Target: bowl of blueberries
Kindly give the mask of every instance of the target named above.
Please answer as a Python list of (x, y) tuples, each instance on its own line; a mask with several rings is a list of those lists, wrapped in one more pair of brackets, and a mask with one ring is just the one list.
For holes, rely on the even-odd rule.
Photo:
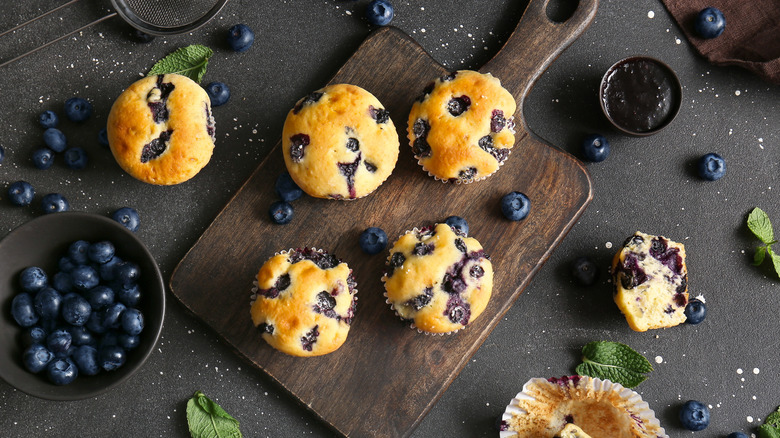
[(125, 381), (144, 364), (156, 344), (162, 329), (165, 309), (165, 288), (162, 275), (152, 255), (135, 234), (118, 221), (100, 215), (78, 212), (63, 212), (38, 217), (16, 228), (0, 241), (0, 378), (27, 394), (50, 400), (76, 400), (94, 397)]

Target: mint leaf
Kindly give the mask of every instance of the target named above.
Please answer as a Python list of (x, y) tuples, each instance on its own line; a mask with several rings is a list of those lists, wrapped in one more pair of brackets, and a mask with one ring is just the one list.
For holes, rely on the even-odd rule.
[(780, 438), (780, 430), (770, 425), (764, 424), (759, 427), (757, 435), (758, 438)]
[(211, 49), (202, 45), (190, 45), (176, 50), (154, 64), (148, 75), (174, 74), (178, 74), (186, 76), (198, 83), (200, 82), (205, 73), (208, 62), (213, 53)]
[(757, 249), (754, 258), (753, 265), (755, 266), (759, 266), (764, 261), (766, 253), (768, 246), (762, 246), (758, 248)]
[(768, 415), (764, 422), (764, 424), (772, 426), (776, 428), (780, 427), (780, 407), (775, 411)]
[(772, 226), (768, 216), (764, 211), (757, 207), (750, 212), (747, 221), (747, 225), (751, 232), (765, 244), (768, 245), (774, 243), (774, 236)]
[(582, 354), (583, 363), (577, 366), (575, 370), (577, 374), (609, 380), (632, 389), (646, 379), (645, 373), (649, 373), (653, 370), (652, 366), (646, 358), (626, 345), (621, 343), (606, 341), (595, 341), (587, 344), (583, 347)]
[(217, 404), (211, 400), (200, 391), (196, 391), (193, 397), (188, 401), (186, 411), (189, 430), (192, 438), (241, 438), (242, 436), (239, 427), (239, 422), (232, 417)]
[(778, 275), (780, 278), (780, 255), (776, 253), (769, 247), (767, 247), (767, 251), (771, 258), (775, 271)]

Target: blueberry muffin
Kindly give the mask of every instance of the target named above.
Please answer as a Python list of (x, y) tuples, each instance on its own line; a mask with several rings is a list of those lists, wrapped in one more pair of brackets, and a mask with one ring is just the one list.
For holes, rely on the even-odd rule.
[(396, 314), (420, 332), (440, 334), (456, 332), (477, 318), (486, 307), (492, 292), (493, 280), (493, 268), (488, 256), (476, 239), (467, 237), (447, 224), (438, 224), (433, 227), (412, 230), (399, 238), (390, 249), (387, 272), (382, 279), (385, 285), (387, 301)]
[(348, 84), (337, 84), (325, 87), (299, 100), (287, 116), (282, 133), (282, 148), (286, 166), (293, 179), (300, 188), (313, 197), (348, 200), (364, 197), (380, 186), (389, 176), (395, 167), (399, 150), (398, 134), (389, 115), (377, 98), (367, 91), (357, 86)]
[(120, 167), (132, 176), (144, 182), (160, 185), (172, 185), (187, 181), (199, 172), (209, 161), (214, 148), (215, 127), (210, 100), (204, 89), (186, 76), (173, 74), (146, 77), (135, 82), (122, 93), (113, 104), (107, 122), (107, 136), (112, 153)]
[(324, 251), (318, 251), (312, 247), (280, 252), (267, 261), (258, 272), (250, 311), (253, 322), (263, 339), (275, 349), (294, 356), (318, 356), (333, 352), (345, 342), (354, 316), (357, 290), (351, 271), (347, 264)]
[(414, 154), (421, 166), (436, 179), (449, 182), (466, 183), (483, 179), (496, 172), (508, 157), (514, 142), (514, 115), (517, 106), (512, 95), (502, 87), (499, 80), (491, 75), (473, 71), (461, 70), (442, 77), (429, 84), (413, 104), (408, 121), (408, 139)]
[(662, 236), (657, 236), (636, 232), (633, 236), (629, 237), (613, 259), (612, 271), (615, 288), (614, 300), (626, 318), (629, 325), (633, 330), (642, 332), (651, 329), (670, 327), (683, 323), (686, 319), (684, 310), (688, 301), (686, 256), (684, 246), (680, 243), (674, 242)]

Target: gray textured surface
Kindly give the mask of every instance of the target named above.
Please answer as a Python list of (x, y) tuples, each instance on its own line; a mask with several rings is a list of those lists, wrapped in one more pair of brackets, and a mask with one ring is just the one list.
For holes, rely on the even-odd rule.
[[(579, 139), (594, 130), (608, 135), (613, 154), (603, 163), (589, 165), (596, 196), (585, 214), (412, 436), (495, 437), (494, 421), (528, 378), (572, 374), (583, 344), (600, 339), (625, 342), (650, 358), (656, 369), (638, 389), (672, 437), (687, 435), (675, 418), (683, 401), (695, 398), (712, 406), (712, 424), (701, 436), (723, 436), (735, 430), (749, 431), (780, 404), (777, 322), (778, 280), (769, 270), (750, 266), (755, 241), (744, 227), (746, 215), (755, 205), (763, 208), (780, 224), (778, 175), (780, 164), (780, 89), (738, 69), (711, 67), (693, 51), (658, 0), (602, 1), (593, 25), (540, 79), (526, 103), (527, 122), (538, 135), (576, 155)], [(217, 18), (193, 34), (158, 39), (146, 46), (128, 41), (122, 21), (115, 18), (3, 69), (0, 142), (7, 154), (0, 168), (0, 236), (41, 213), (39, 208), (13, 208), (5, 198), (6, 185), (21, 178), (32, 182), (38, 194), (57, 191), (66, 195), (75, 210), (104, 214), (127, 204), (141, 212), (140, 236), (157, 258), (166, 276), (278, 139), (286, 112), (298, 98), (325, 83), (371, 30), (361, 17), (366, 2), (293, 0), (265, 2), (232, 0)], [(77, 429), (80, 436), (188, 437), (184, 404), (195, 390), (202, 390), (240, 420), (245, 437), (331, 436), (327, 428), (257, 370), (238, 358), (210, 329), (191, 316), (170, 294), (170, 305), (159, 346), (139, 373), (109, 394), (79, 402), (49, 402), (30, 397), (0, 381), (0, 437), (60, 436)], [(96, 138), (114, 98), (158, 59), (178, 47), (195, 43), (216, 49), (203, 84), (216, 79), (232, 87), (231, 102), (214, 110), (219, 141), (212, 162), (192, 181), (171, 188), (145, 185), (124, 174)], [(706, 297), (709, 313), (705, 323), (645, 333), (631, 332), (611, 299), (611, 286), (604, 271), (599, 286), (578, 288), (568, 276), (568, 264), (577, 255), (591, 255), (605, 270), (618, 245), (635, 230), (664, 235), (687, 244), (690, 293)], [(396, 1), (396, 24), (449, 69), (478, 68), (497, 51), (520, 17), (525, 1)], [(674, 67), (683, 83), (684, 102), (679, 115), (669, 128), (650, 138), (628, 138), (608, 128), (599, 110), (595, 92), (600, 76), (614, 61), (633, 54), (656, 56)], [(83, 146), (90, 154), (89, 168), (71, 172), (59, 161), (47, 172), (34, 169), (28, 157), (42, 142), (36, 114), (51, 108), (62, 115), (62, 103), (71, 96), (87, 97), (94, 105), (94, 116), (80, 127), (66, 121), (61, 124), (71, 143)], [(2, 37), (0, 59), (7, 59), (54, 34), (56, 25), (74, 26), (98, 15), (95, 1), (85, 0), (62, 18), (38, 25), (30, 35)], [(703, 182), (695, 175), (694, 159), (713, 150), (727, 158), (728, 172), (721, 181)], [(223, 42), (226, 28), (243, 21), (254, 29), (258, 38), (250, 52), (232, 54)], [(48, 1), (28, 1), (0, 16), (2, 30), (46, 9)]]

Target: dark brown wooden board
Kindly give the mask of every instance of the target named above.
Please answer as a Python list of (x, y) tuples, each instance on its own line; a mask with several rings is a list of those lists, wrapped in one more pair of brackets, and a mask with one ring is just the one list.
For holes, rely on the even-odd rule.
[[(484, 181), (466, 185), (445, 184), (431, 179), (418, 165), (406, 143), (406, 120), (413, 101), (427, 83), (447, 72), (414, 41), (396, 28), (385, 27), (371, 34), (329, 83), (352, 83), (371, 91), (387, 107), (398, 131), (402, 146), (396, 170), (378, 190), (363, 199), (346, 202), (305, 197), (294, 202), (295, 216), (290, 225), (274, 225), (266, 211), (275, 200), (274, 181), (285, 167), (278, 143), (177, 266), (170, 281), (171, 292), (190, 310), (229, 342), (234, 349), (271, 377), (343, 436), (408, 437), (472, 356), (585, 209), (593, 194), (588, 173), (576, 159), (530, 135), (522, 115), (523, 99), (548, 64), (584, 30), (595, 14), (598, 0), (582, 0), (575, 14), (565, 23), (552, 23), (545, 14), (547, 0), (531, 0), (521, 21), (502, 51), (481, 70), (497, 76), (518, 101), (516, 146), (503, 168)], [(387, 255), (365, 256), (358, 247), (358, 235), (368, 226), (381, 226), (393, 240), (407, 229), (439, 222), (452, 214), (465, 217), (470, 225), (470, 236), (477, 238), (491, 256), (495, 271), (495, 286), (487, 310), (465, 329), (451, 336), (422, 335), (402, 324), (386, 304), (380, 279)], [(249, 318), (249, 296), (254, 276), (264, 261), (280, 250), (306, 246), (327, 249), (349, 264), (359, 285), (357, 314), (346, 342), (337, 352), (314, 358), (295, 358), (276, 351), (265, 343)], [(524, 221), (510, 222), (500, 215), (500, 197), (513, 190), (523, 191), (532, 201), (531, 213)]]

